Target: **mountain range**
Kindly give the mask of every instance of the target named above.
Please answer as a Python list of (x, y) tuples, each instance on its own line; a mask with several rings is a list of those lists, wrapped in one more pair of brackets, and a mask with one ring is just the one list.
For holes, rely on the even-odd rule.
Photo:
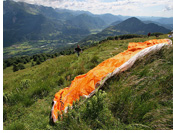
[[(151, 18), (147, 21), (147, 17), (140, 17), (140, 20), (137, 18), (126, 16), (107, 14), (103, 14), (99, 15), (93, 14), (87, 11), (74, 11), (66, 9), (61, 9), (43, 6), (39, 5), (35, 5), (22, 2), (16, 2), (11, 0), (3, 1), (3, 46), (6, 47), (22, 42), (34, 40), (57, 40), (58, 43), (63, 43), (64, 45), (68, 43), (81, 42), (85, 42), (88, 38), (95, 41), (103, 39), (108, 36), (113, 36), (123, 34), (147, 34), (147, 32), (158, 32), (167, 33), (171, 30), (165, 28), (171, 28), (173, 24), (171, 20), (173, 19), (173, 18), (163, 18), (159, 17), (155, 18), (155, 17)], [(141, 20), (145, 20), (145, 23), (141, 21)], [(153, 23), (148, 23), (150, 21)]]
[(133, 34), (146, 35), (150, 32), (153, 33), (157, 32), (162, 33), (167, 33), (171, 31), (167, 29), (166, 28), (153, 23), (145, 24), (147, 23), (142, 22), (142, 21), (135, 17), (131, 17), (131, 18), (125, 20), (121, 22), (122, 21), (117, 21), (111, 24), (111, 26), (110, 26), (98, 33), (94, 35), (91, 35), (80, 41), (82, 42), (79, 43), (84, 44), (89, 41), (99, 41), (104, 39), (110, 36), (113, 36), (127, 34)]
[(41, 40), (45, 39), (52, 40), (66, 41), (70, 40), (70, 42), (73, 42), (73, 40), (80, 40), (83, 36), (87, 36), (90, 32), (88, 29), (84, 29), (70, 25), (69, 23), (63, 22), (68, 18), (70, 18), (70, 14), (62, 13), (57, 13), (53, 8), (49, 7), (38, 6), (24, 3), (22, 2), (16, 2), (8, 0), (9, 1), (4, 1), (3, 17), (3, 21), (4, 47), (6, 47), (14, 44), (15, 43), (30, 40)]

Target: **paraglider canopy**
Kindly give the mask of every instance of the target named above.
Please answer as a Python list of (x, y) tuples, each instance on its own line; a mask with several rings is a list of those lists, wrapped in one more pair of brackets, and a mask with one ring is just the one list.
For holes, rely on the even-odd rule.
[[(137, 42), (139, 43), (133, 42), (129, 43), (128, 48), (128, 49), (106, 60), (99, 64), (94, 68), (89, 71), (85, 74), (75, 77), (70, 86), (60, 90), (60, 91), (56, 93), (53, 100), (53, 104), (51, 112), (51, 119), (54, 123), (58, 120), (58, 116), (62, 114), (63, 112), (67, 113), (68, 106), (72, 108), (73, 104), (73, 101), (78, 101), (81, 97), (86, 98), (90, 98), (93, 94), (97, 92), (97, 90), (103, 86), (104, 82), (112, 76), (113, 76), (122, 72), (129, 69), (134, 63), (136, 61), (146, 55), (152, 52), (160, 50), (163, 46), (170, 45), (172, 44), (172, 41), (168, 39), (152, 39), (154, 40), (150, 40), (143, 42)], [(60, 114), (57, 113), (59, 112)]]

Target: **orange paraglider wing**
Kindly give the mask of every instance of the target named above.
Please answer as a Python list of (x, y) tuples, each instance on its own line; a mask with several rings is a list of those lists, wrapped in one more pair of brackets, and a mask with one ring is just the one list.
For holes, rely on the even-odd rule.
[(57, 120), (58, 116), (57, 112), (60, 111), (60, 113), (63, 109), (66, 113), (66, 110), (68, 106), (72, 106), (73, 101), (80, 100), (78, 99), (82, 96), (87, 98), (94, 94), (97, 89), (100, 88), (107, 79), (116, 74), (126, 70), (130, 68), (138, 58), (140, 58), (148, 53), (152, 51), (158, 50), (165, 45), (168, 45), (172, 43), (171, 40), (167, 39), (153, 39), (155, 40), (144, 41), (146, 42), (133, 43), (129, 43), (128, 48), (127, 50), (115, 56), (104, 61), (94, 68), (87, 73), (82, 75), (77, 76), (71, 83), (70, 87), (67, 87), (63, 89), (56, 93), (54, 98), (53, 101), (54, 103), (51, 112), (51, 116), (54, 122)]

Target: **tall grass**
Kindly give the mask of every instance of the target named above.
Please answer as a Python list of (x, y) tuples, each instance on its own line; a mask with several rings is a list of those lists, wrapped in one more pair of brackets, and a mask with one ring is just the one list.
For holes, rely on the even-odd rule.
[[(64, 129), (171, 129), (171, 118), (172, 106), (171, 101), (173, 69), (172, 48), (162, 50), (154, 55), (150, 55), (140, 60), (134, 65), (132, 69), (109, 80), (102, 89), (106, 92), (101, 91), (81, 106), (69, 111), (69, 113), (64, 115), (63, 121), (59, 121), (55, 126), (49, 125), (49, 115), (51, 108), (51, 103), (55, 93), (61, 89), (70, 85), (71, 81), (79, 74), (84, 74), (106, 59), (111, 57), (127, 49), (128, 43), (133, 42), (146, 41), (149, 38), (133, 38), (135, 39), (121, 40), (110, 40), (85, 50), (79, 57), (75, 55), (62, 56), (48, 60), (39, 65), (31, 67), (31, 64), (25, 64), (27, 65), (26, 69), (13, 72), (10, 67), (4, 70), (3, 77), (3, 128), (6, 129)], [(164, 38), (167, 36), (160, 36), (160, 38)]]

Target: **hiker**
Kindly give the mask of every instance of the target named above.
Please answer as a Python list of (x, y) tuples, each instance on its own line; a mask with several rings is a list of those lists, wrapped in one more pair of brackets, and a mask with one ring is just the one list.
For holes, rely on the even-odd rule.
[(78, 44), (76, 49), (75, 47), (75, 52), (77, 52), (78, 57), (79, 55), (79, 53), (83, 51), (82, 50), (79, 46)]
[(149, 31), (148, 36), (149, 38), (151, 34), (151, 33)]

